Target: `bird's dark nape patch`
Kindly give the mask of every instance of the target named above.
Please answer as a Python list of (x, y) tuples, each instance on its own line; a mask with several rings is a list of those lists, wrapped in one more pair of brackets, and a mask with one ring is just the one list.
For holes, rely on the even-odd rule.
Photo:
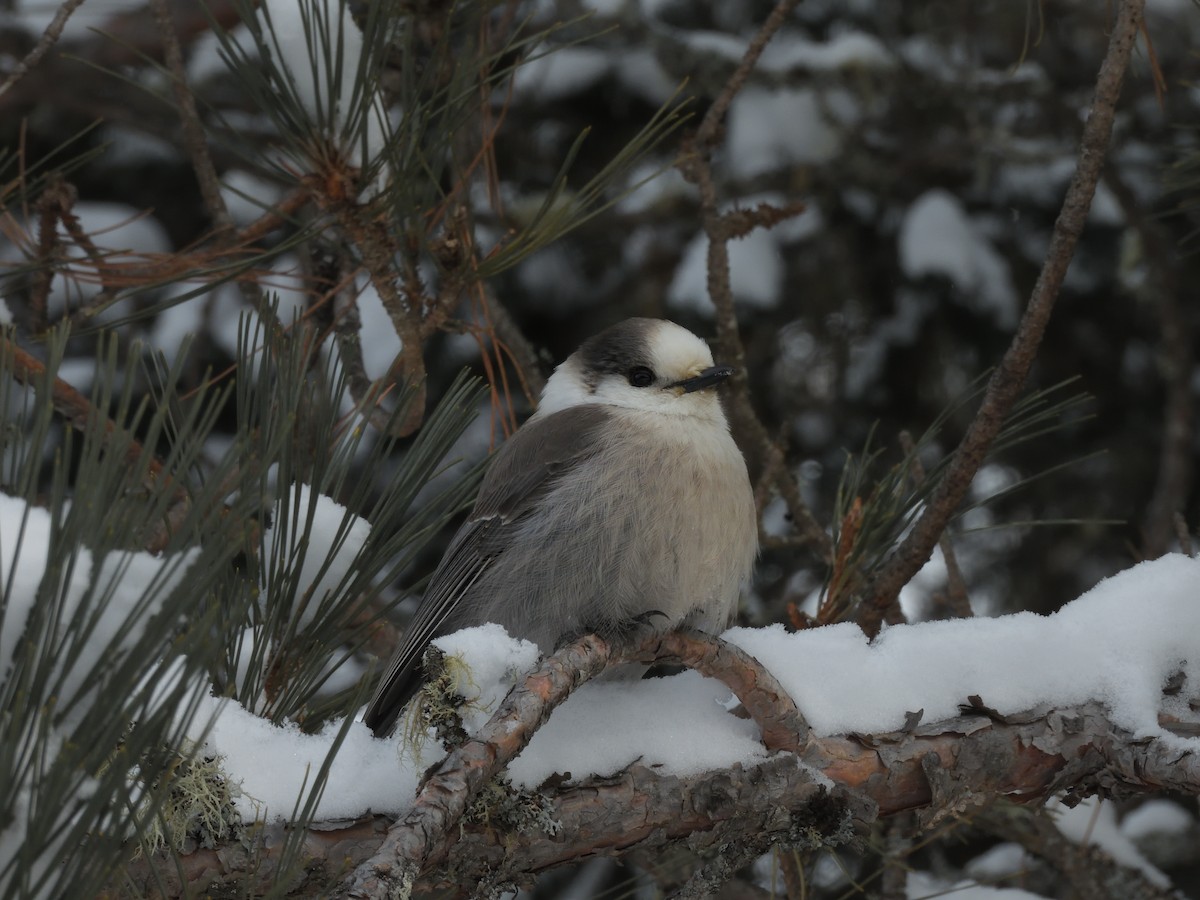
[(612, 326), (586, 340), (576, 353), (581, 362), (582, 376), (593, 393), (597, 383), (604, 375), (617, 374), (623, 375), (636, 366), (647, 366), (650, 362), (649, 336), (657, 324), (657, 320), (646, 318), (631, 318)]

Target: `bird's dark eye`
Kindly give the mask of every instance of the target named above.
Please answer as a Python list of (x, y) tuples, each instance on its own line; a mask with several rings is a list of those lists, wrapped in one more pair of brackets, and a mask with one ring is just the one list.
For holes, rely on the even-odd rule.
[(628, 381), (632, 386), (640, 388), (650, 386), (655, 381), (655, 376), (652, 370), (644, 366), (638, 366), (631, 369), (628, 373)]

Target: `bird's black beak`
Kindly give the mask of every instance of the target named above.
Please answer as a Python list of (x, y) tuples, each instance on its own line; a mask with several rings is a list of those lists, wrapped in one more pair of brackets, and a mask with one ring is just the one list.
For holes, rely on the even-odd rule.
[(735, 369), (730, 366), (719, 365), (710, 367), (693, 377), (670, 384), (666, 387), (681, 389), (685, 394), (713, 387), (719, 384), (728, 378), (734, 373)]

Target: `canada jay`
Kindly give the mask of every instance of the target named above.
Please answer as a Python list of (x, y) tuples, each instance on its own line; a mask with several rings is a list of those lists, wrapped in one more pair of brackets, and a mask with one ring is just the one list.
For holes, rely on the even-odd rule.
[(391, 732), (403, 707), (420, 686), (422, 653), (432, 639), (466, 627), (494, 621), (549, 654), (563, 638), (591, 631), (610, 638), (641, 622), (661, 632), (684, 624), (717, 633), (729, 625), (757, 553), (757, 526), (753, 497), (744, 460), (731, 437), (715, 388), (734, 372), (730, 367), (715, 365), (709, 348), (688, 330), (668, 321), (635, 317), (591, 337), (555, 371), (545, 387), (538, 410), (495, 454), (470, 517), (455, 535), (430, 582), (417, 613), (366, 711), (364, 721), (379, 737)]

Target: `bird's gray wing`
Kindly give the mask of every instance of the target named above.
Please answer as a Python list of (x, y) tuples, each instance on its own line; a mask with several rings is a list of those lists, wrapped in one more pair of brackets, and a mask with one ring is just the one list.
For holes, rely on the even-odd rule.
[(403, 707), (416, 692), (422, 680), (421, 659), (430, 641), (461, 626), (453, 616), (461, 599), (511, 543), (516, 523), (535, 509), (557, 481), (558, 476), (598, 452), (598, 432), (611, 414), (601, 406), (575, 406), (526, 423), (499, 449), (489, 467), (472, 513), (455, 535), (429, 583), (418, 610), (391, 661), (363, 718), (378, 737), (390, 733)]

